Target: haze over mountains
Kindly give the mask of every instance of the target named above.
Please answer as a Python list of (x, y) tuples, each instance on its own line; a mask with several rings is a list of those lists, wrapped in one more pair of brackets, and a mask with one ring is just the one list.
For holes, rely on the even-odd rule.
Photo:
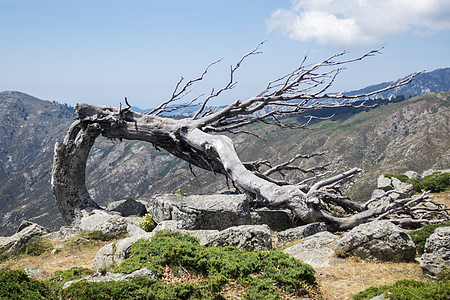
[[(260, 136), (266, 141), (247, 135), (232, 136), (242, 161), (266, 159), (274, 163), (285, 161), (297, 153), (305, 154), (327, 150), (328, 155), (305, 164), (334, 162), (330, 169), (338, 171), (353, 167), (361, 167), (364, 171), (357, 183), (350, 188), (350, 195), (363, 199), (368, 197), (379, 175), (388, 172), (401, 172), (409, 170), (423, 171), (431, 168), (440, 169), (450, 167), (450, 67), (419, 75), (413, 83), (383, 96), (387, 98), (403, 95), (407, 98), (430, 92), (443, 92), (427, 94), (396, 103), (390, 102), (370, 110), (340, 110), (334, 119), (312, 124), (309, 130), (292, 130), (264, 125), (256, 125), (248, 129)], [(74, 117), (73, 108), (53, 102), (40, 100), (24, 93), (7, 91), (0, 93), (0, 236), (12, 233), (24, 218), (55, 229), (63, 224), (50, 189), (50, 176), (54, 145), (57, 140), (61, 140)], [(121, 142), (98, 138), (89, 158), (87, 174), (88, 187), (94, 200), (105, 207), (109, 202), (129, 198), (147, 198), (156, 193), (166, 193), (180, 189), (188, 193), (211, 193), (226, 190), (227, 186), (223, 176), (214, 176), (210, 173), (194, 168), (197, 177), (193, 176), (187, 164), (165, 152), (159, 152), (148, 143), (133, 141)], [(300, 179), (303, 175), (294, 173), (290, 179)]]

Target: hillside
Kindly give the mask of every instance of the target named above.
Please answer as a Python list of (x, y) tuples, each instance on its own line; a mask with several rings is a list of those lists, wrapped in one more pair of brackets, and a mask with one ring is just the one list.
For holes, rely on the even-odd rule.
[[(248, 129), (261, 136), (265, 141), (249, 135), (232, 136), (243, 161), (266, 159), (274, 163), (287, 160), (295, 154), (328, 151), (328, 155), (312, 163), (334, 162), (330, 169), (337, 171), (357, 166), (365, 171), (349, 190), (354, 197), (363, 199), (368, 197), (375, 184), (375, 180), (380, 174), (412, 170), (421, 171), (432, 168), (448, 168), (450, 164), (450, 140), (449, 119), (450, 93), (438, 93), (413, 98), (397, 103), (391, 103), (371, 110), (342, 115), (338, 118), (313, 124), (305, 130), (291, 130), (263, 125), (254, 126)], [(73, 118), (72, 108), (55, 103), (40, 100), (19, 92), (4, 92), (0, 94), (1, 122), (0, 149), (3, 154), (0, 159), (0, 235), (10, 234), (22, 219), (29, 219), (52, 228), (62, 225), (50, 188), (50, 175), (54, 142), (62, 138)], [(166, 193), (180, 189), (190, 194), (211, 193), (226, 190), (227, 186), (223, 176), (215, 176), (210, 173), (194, 168), (195, 178), (191, 173), (187, 164), (165, 152), (159, 152), (148, 143), (132, 141), (112, 141), (99, 137), (89, 157), (87, 175), (88, 187), (93, 198), (100, 204), (106, 206), (109, 202), (129, 198), (147, 198), (156, 193)], [(291, 179), (301, 179), (301, 174), (294, 174)]]

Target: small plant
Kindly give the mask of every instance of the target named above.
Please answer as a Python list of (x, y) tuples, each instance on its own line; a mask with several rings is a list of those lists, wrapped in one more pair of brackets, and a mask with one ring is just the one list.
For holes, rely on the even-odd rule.
[(79, 235), (81, 238), (85, 238), (89, 240), (100, 241), (108, 241), (122, 237), (124, 235), (113, 234), (103, 233), (105, 232), (101, 231), (95, 230), (97, 231), (81, 231)]
[(175, 190), (177, 191), (172, 192), (172, 194), (177, 194), (185, 197), (189, 195), (188, 194), (184, 192), (180, 189)]
[(407, 280), (400, 280), (391, 285), (387, 285), (376, 287), (371, 287), (354, 295), (351, 299), (358, 300), (362, 300), (369, 299), (382, 294), (388, 299), (397, 299), (420, 300), (445, 300), (450, 299), (450, 282), (448, 281), (424, 282), (405, 279)]
[(146, 214), (139, 223), (139, 225), (144, 231), (149, 232), (150, 232), (155, 228), (157, 224), (155, 222), (152, 217), (152, 214)]
[(425, 243), (429, 236), (434, 232), (436, 228), (441, 227), (450, 226), (450, 222), (442, 222), (444, 223), (433, 224), (427, 225), (419, 229), (410, 231), (407, 233), (409, 234), (416, 245), (417, 252), (418, 254), (422, 254), (424, 253)]
[(26, 244), (22, 250), (24, 254), (34, 256), (38, 256), (53, 248), (52, 244), (49, 240), (39, 236), (35, 236), (30, 239)]

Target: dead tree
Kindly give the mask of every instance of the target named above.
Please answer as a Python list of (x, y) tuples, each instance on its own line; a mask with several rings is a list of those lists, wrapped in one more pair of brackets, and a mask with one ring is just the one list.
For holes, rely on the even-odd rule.
[[(281, 117), (296, 116), (317, 108), (345, 106), (353, 106), (349, 100), (369, 96), (410, 82), (414, 75), (384, 89), (368, 94), (349, 96), (343, 93), (327, 93), (336, 78), (345, 65), (376, 54), (380, 50), (373, 50), (354, 59), (343, 59), (344, 52), (332, 56), (316, 64), (306, 66), (306, 56), (293, 71), (271, 82), (256, 96), (243, 100), (236, 100), (225, 108), (215, 111), (207, 108), (211, 100), (234, 87), (236, 71), (248, 57), (259, 53), (260, 44), (252, 51), (246, 54), (230, 69), (229, 80), (223, 87), (204, 96), (195, 98), (185, 104), (177, 105), (173, 104), (189, 95), (193, 85), (204, 78), (212, 64), (197, 78), (187, 81), (181, 78), (169, 99), (154, 109), (145, 114), (132, 111), (126, 99), (127, 108), (78, 104), (74, 107), (78, 118), (70, 127), (63, 141), (55, 145), (54, 162), (52, 173), (52, 188), (59, 208), (65, 221), (70, 224), (85, 211), (100, 208), (89, 196), (85, 183), (86, 162), (91, 148), (99, 134), (108, 138), (147, 141), (157, 148), (161, 148), (197, 167), (224, 175), (242, 189), (264, 201), (268, 206), (288, 208), (305, 223), (324, 221), (334, 230), (344, 230), (374, 219), (390, 219), (399, 225), (425, 224), (449, 218), (448, 209), (437, 204), (428, 205), (432, 200), (425, 194), (414, 198), (398, 200), (387, 206), (368, 208), (368, 203), (357, 203), (342, 195), (339, 188), (362, 170), (354, 168), (331, 177), (326, 172), (316, 173), (325, 169), (325, 165), (305, 170), (293, 163), (315, 155), (297, 155), (288, 162), (262, 170), (262, 166), (267, 165), (265, 161), (243, 163), (238, 157), (232, 139), (220, 133), (246, 133), (243, 127), (259, 122), (290, 128), (300, 128), (306, 125), (287, 121)], [(288, 170), (300, 170), (314, 175), (298, 184), (269, 177), (273, 174)], [(196, 104), (200, 107), (192, 117), (178, 120), (161, 116), (160, 114)], [(334, 207), (340, 207), (345, 213), (339, 215), (332, 213)]]

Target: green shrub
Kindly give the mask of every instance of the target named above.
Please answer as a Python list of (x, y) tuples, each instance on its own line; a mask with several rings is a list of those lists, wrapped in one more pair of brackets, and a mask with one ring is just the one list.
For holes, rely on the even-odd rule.
[(146, 214), (139, 223), (139, 225), (143, 230), (147, 232), (151, 232), (156, 226), (156, 224), (153, 219), (152, 216), (152, 214)]
[(424, 253), (425, 243), (429, 236), (434, 232), (436, 228), (441, 227), (450, 226), (450, 222), (442, 222), (444, 223), (433, 224), (427, 225), (419, 229), (410, 231), (407, 233), (409, 234), (416, 245), (417, 252), (418, 254), (422, 254)]
[(407, 280), (399, 280), (392, 285), (388, 285), (376, 287), (371, 287), (354, 295), (352, 299), (359, 300), (370, 299), (378, 295), (382, 294), (388, 299), (421, 300), (443, 300), (450, 299), (450, 281), (424, 282), (405, 279)]
[(47, 239), (39, 236), (35, 236), (30, 239), (26, 244), (21, 252), (22, 252), (27, 255), (36, 256), (38, 256), (53, 248), (53, 246), (51, 242)]
[(444, 191), (449, 188), (450, 188), (450, 173), (446, 173), (434, 172), (433, 174), (425, 176), (420, 182), (420, 188), (427, 191), (429, 190), (433, 192), (440, 192)]
[(89, 240), (100, 241), (108, 241), (119, 238), (124, 236), (124, 234), (109, 234), (102, 231), (101, 231), (95, 230), (97, 231), (81, 231), (79, 235), (79, 237), (84, 238)]
[(91, 300), (102, 299), (153, 299), (157, 300), (198, 299), (214, 299), (211, 293), (207, 290), (195, 284), (166, 284), (144, 277), (138, 277), (130, 281), (110, 282), (78, 282), (74, 283), (67, 288), (63, 290), (61, 295), (63, 299), (87, 299)]
[(35, 281), (30, 277), (22, 270), (12, 270), (8, 268), (0, 268), (0, 299), (58, 299), (52, 292), (48, 284), (44, 282)]
[(185, 197), (189, 195), (180, 189), (175, 190), (177, 191), (172, 192), (172, 194), (177, 194)]
[[(266, 295), (262, 299), (275, 299), (278, 294), (274, 289), (274, 285), (288, 293), (307, 295), (317, 289), (314, 274), (314, 270), (310, 265), (304, 264), (299, 261), (280, 251), (252, 252), (243, 251), (233, 247), (205, 247), (200, 245), (197, 239), (191, 236), (172, 232), (163, 231), (155, 234), (151, 241), (145, 240), (138, 241), (130, 250), (130, 256), (116, 268), (115, 272), (131, 273), (136, 270), (146, 267), (160, 274), (164, 266), (168, 266), (175, 270), (181, 268), (210, 277), (208, 285), (211, 292), (218, 293), (229, 279), (236, 279), (238, 283), (245, 286), (249, 299), (256, 299), (259, 297), (251, 295)], [(260, 274), (256, 277), (250, 275), (256, 273)], [(267, 287), (266, 282), (272, 283)]]
[(383, 175), (385, 176), (383, 177), (390, 178), (396, 178), (400, 180), (402, 182), (407, 182), (409, 178), (407, 175), (403, 174), (392, 174), (388, 173)]

